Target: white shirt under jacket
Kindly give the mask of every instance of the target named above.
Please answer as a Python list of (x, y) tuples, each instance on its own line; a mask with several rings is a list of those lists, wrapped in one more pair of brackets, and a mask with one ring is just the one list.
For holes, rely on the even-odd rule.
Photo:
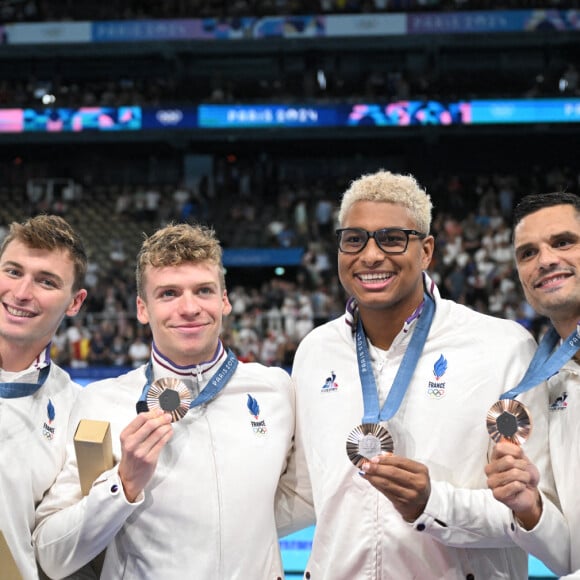
[[(427, 275), (424, 283), (436, 301), (436, 312), (424, 349), (400, 408), (387, 425), (394, 439), (395, 452), (427, 465), (431, 479), (431, 493), (423, 514), (414, 523), (406, 523), (388, 500), (359, 475), (345, 453), (346, 440), (351, 430), (363, 421), (363, 402), (350, 312), (313, 330), (301, 343), (295, 357), (293, 376), (296, 384), (297, 450), (291, 467), (297, 488), (304, 490), (306, 466), (310, 476), (317, 521), (312, 552), (304, 577), (314, 580), (488, 579), (527, 580), (527, 554), (512, 541), (513, 518), (509, 509), (494, 499), (486, 484), (485, 467), (491, 443), (486, 427), (487, 411), (502, 393), (514, 387), (524, 374), (537, 345), (526, 329), (514, 322), (486, 316), (441, 297)], [(519, 397), (529, 407), (534, 423), (533, 432), (526, 444), (526, 452), (543, 473), (542, 488), (549, 498), (555, 497), (547, 448), (548, 395), (544, 383)], [(407, 323), (381, 361), (381, 355), (372, 345), (369, 349), (382, 407), (413, 333), (414, 322)], [(568, 531), (559, 511), (546, 500), (546, 512), (555, 512), (555, 518), (545, 517), (531, 533), (542, 556), (545, 538), (557, 533), (563, 544)], [(287, 523), (290, 531), (292, 507), (279, 513), (280, 523)], [(569, 555), (564, 545), (558, 561), (564, 567)]]
[[(283, 572), (274, 515), (274, 497), (293, 442), (294, 418), (294, 394), (290, 378), (284, 370), (240, 361), (233, 376), (219, 395), (204, 408), (190, 410), (182, 420), (173, 424), (174, 435), (161, 453), (154, 477), (136, 503), (131, 504), (125, 498), (116, 467), (97, 479), (87, 497), (81, 498), (76, 460), (73, 447), (69, 446), (66, 466), (37, 513), (39, 525), (34, 536), (37, 555), (43, 568), (51, 577), (62, 578), (93, 558), (109, 544), (101, 578), (108, 579), (149, 579), (180, 580), (191, 578), (219, 580), (283, 579)], [(120, 460), (120, 432), (136, 416), (135, 406), (146, 382), (144, 366), (122, 376), (90, 384), (81, 395), (76, 417), (110, 421), (115, 459)], [(155, 362), (153, 366), (155, 379), (165, 376), (176, 376)], [(258, 418), (251, 414), (248, 408), (248, 394), (259, 404)], [(203, 374), (202, 388), (218, 367)]]

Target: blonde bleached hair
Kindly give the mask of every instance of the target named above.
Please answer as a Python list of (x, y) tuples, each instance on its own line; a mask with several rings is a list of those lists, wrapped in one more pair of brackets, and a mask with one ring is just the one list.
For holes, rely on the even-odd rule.
[(380, 170), (375, 173), (363, 175), (352, 182), (343, 196), (338, 216), (339, 223), (343, 226), (348, 212), (354, 203), (361, 201), (385, 202), (391, 203), (405, 207), (415, 222), (418, 230), (428, 234), (430, 230), (433, 204), (430, 197), (413, 176), (392, 173), (385, 170)]
[(88, 260), (82, 239), (65, 219), (57, 215), (41, 214), (21, 222), (12, 222), (9, 227), (9, 232), (2, 242), (0, 249), (0, 258), (4, 253), (7, 247), (12, 241), (19, 241), (30, 249), (53, 251), (64, 251), (68, 253), (73, 263), (74, 271), (73, 292), (84, 288)]
[(221, 289), (225, 289), (225, 274), (222, 262), (222, 249), (213, 229), (199, 224), (194, 225), (182, 223), (178, 224), (170, 224), (158, 230), (144, 241), (137, 257), (136, 274), (137, 294), (144, 299), (143, 291), (146, 266), (160, 268), (188, 263), (209, 263), (218, 266)]

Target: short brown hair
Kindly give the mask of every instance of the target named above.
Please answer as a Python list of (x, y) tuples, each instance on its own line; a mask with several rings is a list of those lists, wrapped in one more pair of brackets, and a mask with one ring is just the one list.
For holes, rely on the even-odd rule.
[(514, 230), (521, 220), (528, 215), (535, 212), (548, 207), (552, 207), (562, 205), (569, 205), (573, 207), (577, 215), (580, 215), (580, 197), (574, 193), (561, 191), (556, 192), (533, 194), (528, 194), (521, 199), (516, 206), (513, 213), (513, 226)]
[(222, 249), (213, 229), (199, 224), (194, 225), (181, 223), (179, 224), (170, 224), (158, 230), (144, 241), (137, 257), (136, 275), (137, 293), (143, 299), (144, 273), (146, 266), (157, 268), (180, 265), (184, 263), (193, 263), (208, 262), (219, 267), (220, 283), (225, 290), (225, 275), (222, 262)]
[(58, 250), (67, 250), (74, 264), (74, 273), (73, 292), (84, 287), (87, 268), (87, 255), (82, 240), (66, 220), (59, 216), (43, 214), (28, 219), (23, 222), (12, 222), (7, 235), (0, 246), (0, 258), (4, 253), (6, 247), (13, 241), (19, 241), (30, 248), (47, 250), (51, 251)]

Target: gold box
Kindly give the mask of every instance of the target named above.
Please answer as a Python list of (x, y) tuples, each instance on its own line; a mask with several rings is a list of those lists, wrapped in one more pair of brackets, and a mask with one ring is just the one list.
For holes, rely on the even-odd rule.
[(109, 422), (84, 419), (80, 420), (75, 433), (74, 440), (75, 451), (77, 459), (81, 489), (83, 496), (88, 494), (93, 483), (100, 474), (114, 466), (110, 426)]
[(0, 530), (0, 580), (20, 580), (22, 577), (17, 567), (11, 552), (4, 536)]

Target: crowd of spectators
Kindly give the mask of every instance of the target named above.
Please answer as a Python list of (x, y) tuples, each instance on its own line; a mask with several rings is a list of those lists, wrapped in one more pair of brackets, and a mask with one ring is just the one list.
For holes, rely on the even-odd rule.
[[(374, 51), (336, 51), (330, 56), (323, 51), (290, 57), (281, 50), (274, 54), (259, 50), (249, 58), (255, 74), (249, 75), (241, 68), (235, 52), (230, 55), (208, 56), (202, 66), (196, 66), (196, 57), (164, 47), (154, 59), (147, 50), (128, 58), (120, 47), (116, 59), (120, 62), (126, 61), (126, 67), (107, 68), (106, 57), (88, 56), (88, 65), (75, 57), (50, 60), (43, 54), (40, 65), (15, 78), (13, 73), (0, 78), (0, 108), (42, 108), (147, 106), (167, 108), (188, 106), (201, 103), (328, 103), (387, 102), (405, 100), (432, 100), (443, 101), (469, 99), (566, 97), (580, 95), (577, 58), (573, 50), (552, 48), (540, 57), (524, 48), (510, 58), (499, 48), (482, 53), (481, 61), (472, 72), (466, 64), (460, 48), (441, 56), (426, 47), (411, 69), (404, 53), (399, 58), (381, 59), (383, 48), (379, 40)], [(466, 43), (465, 47), (477, 60), (478, 54)]]
[(421, 11), (438, 11), (551, 8), (578, 8), (579, 3), (575, 0), (393, 0), (169, 0), (165, 2), (155, 2), (151, 0), (132, 0), (118, 4), (92, 1), (76, 2), (69, 0), (3, 0), (0, 4), (2, 20), (7, 22), (26, 21), (99, 20), (178, 18), (231, 18), (253, 16), (319, 14), (344, 14)]
[[(335, 236), (336, 212), (340, 194), (354, 176), (296, 180), (270, 175), (267, 190), (261, 192), (259, 171), (252, 172), (249, 165), (217, 165), (218, 174), (191, 187), (183, 185), (161, 188), (146, 211), (143, 202), (147, 187), (126, 187), (116, 201), (116, 209), (127, 223), (140, 223), (144, 232), (170, 221), (201, 221), (214, 227), (225, 248), (250, 246), (269, 247), (299, 247), (304, 249), (301, 266), (282, 275), (244, 284), (244, 270), (227, 277), (233, 311), (225, 322), (223, 340), (244, 360), (258, 360), (268, 364), (290, 366), (297, 343), (312, 328), (343, 313), (345, 298), (337, 277)], [(419, 179), (431, 195), (435, 205), (432, 232), (436, 239), (436, 249), (430, 272), (445, 296), (483, 312), (516, 320), (538, 336), (544, 323), (526, 304), (517, 281), (511, 248), (511, 212), (517, 200), (526, 193), (557, 190), (580, 191), (580, 173), (568, 167), (534, 168), (524, 176), (512, 174), (443, 174)], [(92, 365), (131, 366), (140, 364), (149, 354), (150, 333), (135, 319), (135, 296), (133, 252), (113, 245), (109, 261), (99, 264), (92, 262), (87, 279), (89, 293), (84, 310), (73, 322), (64, 322), (53, 343), (53, 355), (61, 364), (78, 368)], [(89, 248), (110, 243), (116, 232), (101, 231), (100, 238), (87, 240)]]
[(326, 104), (330, 103), (389, 102), (409, 100), (434, 100), (443, 102), (470, 99), (579, 97), (580, 91), (578, 66), (572, 61), (509, 72), (490, 68), (468, 76), (436, 67), (410, 73), (402, 68), (380, 67), (364, 67), (364, 55), (359, 55), (361, 66), (355, 71), (340, 73), (340, 64), (324, 71), (324, 82), (319, 78), (323, 68), (310, 67), (290, 74), (280, 68), (274, 76), (257, 74), (257, 78), (252, 80), (233, 74), (227, 77), (218, 72), (193, 77), (180, 74), (178, 66), (169, 66), (163, 75), (152, 74), (144, 78), (111, 78), (104, 80), (82, 78), (84, 73), (75, 79), (74, 68), (66, 75), (55, 75), (49, 80), (33, 76), (23, 79), (0, 79), (0, 107), (32, 108), (43, 109), (48, 105), (53, 108), (142, 106), (166, 108), (189, 106), (201, 103), (227, 104), (246, 103)]
[[(287, 58), (281, 50), (262, 61), (259, 53), (255, 55), (255, 75), (240, 74), (235, 52), (231, 56), (233, 64), (227, 65), (227, 57), (220, 57), (214, 66), (196, 67), (191, 58), (165, 46), (158, 61), (150, 60), (149, 52), (145, 51), (142, 65), (137, 54), (123, 69), (128, 73), (112, 72), (97, 58), (85, 67), (74, 57), (69, 65), (66, 58), (58, 58), (54, 64), (42, 54), (45, 63), (16, 78), (12, 74), (0, 80), (0, 107), (42, 107), (140, 106), (163, 107), (184, 106), (198, 103), (273, 102), (297, 103), (306, 102), (357, 102), (376, 99), (382, 101), (435, 99), (441, 101), (475, 98), (531, 98), (580, 95), (576, 56), (561, 57), (555, 47), (529, 65), (521, 55), (515, 55), (520, 66), (507, 66), (501, 53), (486, 66), (480, 64), (472, 74), (462, 63), (457, 68), (449, 54), (439, 60), (427, 48), (410, 71), (405, 58), (386, 60), (383, 66), (376, 57), (371, 65), (365, 52), (343, 54), (338, 50), (331, 60), (316, 53), (298, 65), (286, 66), (297, 57)], [(435, 11), (548, 8), (578, 8), (580, 0), (507, 0), (499, 2), (488, 0), (321, 0), (317, 2), (293, 0), (258, 1), (254, 0), (177, 0), (165, 2), (131, 1), (119, 6), (110, 3), (33, 0), (2, 0), (0, 4), (0, 21), (95, 20), (209, 18), (221, 19), (248, 16), (307, 14), (352, 14), (418, 10)], [(124, 59), (121, 48), (117, 59)]]
[[(284, 103), (288, 104), (382, 102), (429, 99), (443, 102), (466, 99), (578, 97), (580, 93), (578, 68), (574, 62), (565, 62), (560, 66), (520, 72), (507, 80), (508, 74), (490, 70), (461, 80), (462, 93), (458, 93), (458, 75), (435, 69), (412, 75), (402, 70), (377, 69), (365, 72), (363, 67), (357, 73), (341, 74), (334, 70), (326, 70), (323, 87), (317, 79), (319, 71), (312, 69), (293, 74), (283, 74), (276, 78), (259, 78), (251, 82), (247, 78), (225, 77), (219, 73), (194, 79), (177, 75), (131, 79), (121, 78), (102, 81), (77, 78), (56, 76), (49, 81), (34, 77), (23, 80), (0, 80), (0, 107), (33, 108), (45, 108), (45, 98), (50, 98), (50, 106), (67, 108), (100, 106), (105, 107), (140, 106), (168, 108), (188, 106), (201, 103), (227, 104), (238, 103)], [(492, 72), (496, 75), (493, 83)]]
[[(342, 314), (345, 298), (336, 274), (335, 225), (339, 195), (356, 175), (336, 174), (336, 168), (320, 167), (319, 175), (288, 175), (267, 162), (229, 162), (223, 159), (214, 164), (213, 174), (191, 184), (155, 181), (118, 186), (105, 185), (107, 198), (114, 196), (113, 206), (103, 204), (102, 212), (112, 211), (116, 218), (148, 231), (170, 221), (200, 221), (213, 225), (224, 247), (303, 247), (302, 265), (290, 274), (245, 284), (240, 273), (228, 287), (233, 310), (225, 323), (223, 338), (243, 360), (258, 360), (268, 364), (290, 366), (297, 343), (310, 329)], [(292, 76), (287, 70), (278, 78), (244, 80), (218, 74), (196, 80), (173, 73), (179, 63), (168, 60), (166, 74), (157, 76), (152, 69), (142, 76), (99, 80), (55, 74), (48, 78), (0, 79), (0, 107), (39, 107), (47, 95), (54, 97), (53, 107), (142, 105), (163, 107), (200, 102), (271, 101), (335, 101), (468, 98), (533, 97), (579, 94), (576, 63), (564, 63), (559, 69), (539, 70), (503, 83), (494, 69), (493, 83), (482, 72), (462, 77), (460, 85), (433, 66), (409, 76), (401, 69), (387, 67), (366, 71), (361, 75), (340, 76), (340, 61), (333, 70), (325, 70), (322, 84), (317, 65)], [(436, 238), (436, 251), (430, 271), (444, 295), (483, 312), (518, 320), (538, 336), (542, 323), (523, 301), (512, 263), (510, 222), (512, 209), (519, 196), (532, 191), (580, 190), (579, 174), (567, 167), (533, 168), (527, 174), (479, 173), (418, 176), (436, 202), (432, 232)], [(406, 11), (436, 11), (549, 8), (577, 8), (579, 0), (321, 0), (317, 2), (294, 0), (176, 0), (164, 2), (129, 1), (120, 6), (111, 3), (62, 0), (7, 0), (0, 2), (2, 22), (166, 18), (226, 18), (288, 14), (349, 14)], [(86, 241), (91, 248), (110, 247), (105, 264), (92, 259), (87, 278), (89, 293), (83, 312), (72, 322), (65, 321), (53, 342), (53, 357), (64, 366), (137, 366), (149, 357), (150, 332), (136, 321), (133, 252), (113, 232), (103, 229)], [(67, 216), (76, 196), (74, 190), (50, 200), (35, 197), (28, 198), (30, 213), (47, 210)], [(88, 186), (96, 192), (95, 180)]]

